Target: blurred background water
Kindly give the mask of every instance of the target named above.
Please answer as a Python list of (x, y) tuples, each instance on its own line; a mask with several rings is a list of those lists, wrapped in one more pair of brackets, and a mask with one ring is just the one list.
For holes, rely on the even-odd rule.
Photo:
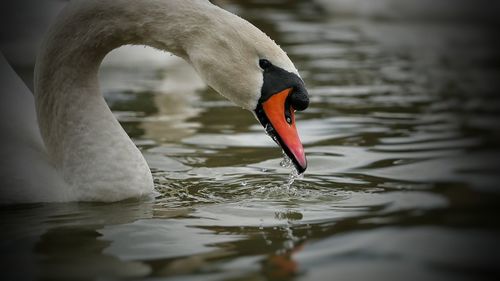
[[(498, 129), (499, 102), (500, 44), (497, 29), (499, 5), (494, 1), (340, 0), (297, 1), (287, 0), (259, 1), (220, 0), (214, 3), (249, 20), (272, 37), (285, 49), (300, 71), (309, 89), (312, 106), (297, 115), (298, 128), (309, 160), (309, 167), (304, 177), (287, 186), (289, 170), (279, 166), (282, 154), (250, 113), (233, 106), (204, 84), (187, 64), (178, 58), (144, 47), (127, 47), (116, 50), (107, 56), (100, 73), (103, 94), (119, 121), (143, 152), (154, 174), (157, 197), (147, 202), (40, 204), (1, 206), (1, 270), (4, 280), (38, 279), (43, 280), (114, 280), (124, 278), (135, 280), (492, 280), (500, 278), (499, 211), (500, 207)], [(66, 1), (24, 1), (2, 7), (3, 15), (1, 49), (23, 79), (30, 85), (37, 42), (51, 20)]]

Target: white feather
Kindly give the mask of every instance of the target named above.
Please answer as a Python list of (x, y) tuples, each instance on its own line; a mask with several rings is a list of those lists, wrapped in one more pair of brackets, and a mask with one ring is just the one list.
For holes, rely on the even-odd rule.
[[(36, 126), (33, 103), (27, 90), (3, 60), (2, 69), (9, 75), (3, 83), (13, 81), (7, 88), (10, 94), (6, 101), (23, 103), (23, 109), (15, 112), (19, 117), (28, 116), (29, 122), (19, 119), (19, 123), (2, 127), (2, 131), (15, 131), (22, 127), (9, 142), (16, 143), (19, 148), (12, 151), (2, 163), (2, 182), (8, 182), (2, 189), (2, 199), (9, 202), (64, 201), (114, 201), (151, 194), (153, 187), (152, 176), (143, 156), (127, 135), (113, 115), (100, 93), (98, 79), (98, 69), (105, 55), (114, 49), (127, 44), (146, 45), (173, 53), (189, 62), (209, 85), (236, 104), (248, 110), (254, 109), (260, 96), (262, 82), (262, 71), (258, 65), (259, 58), (267, 58), (280, 67), (296, 73), (296, 69), (283, 51), (267, 36), (248, 22), (204, 0), (117, 0), (111, 1), (83, 0), (73, 2), (66, 6), (44, 39), (35, 67), (35, 104), (42, 143)], [(12, 119), (7, 114), (1, 121)], [(9, 179), (14, 170), (15, 176)]]

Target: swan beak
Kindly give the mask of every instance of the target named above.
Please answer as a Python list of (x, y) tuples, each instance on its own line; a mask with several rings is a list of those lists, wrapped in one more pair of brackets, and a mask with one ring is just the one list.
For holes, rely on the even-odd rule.
[(292, 88), (288, 88), (278, 93), (273, 95), (267, 100), (261, 103), (261, 108), (262, 112), (257, 111), (257, 113), (259, 120), (265, 128), (267, 133), (272, 137), (274, 141), (278, 143), (287, 155), (293, 162), (300, 175), (307, 169), (307, 161), (305, 156), (304, 149), (299, 137), (295, 124), (295, 116), (293, 107), (290, 105), (288, 97), (292, 92)]

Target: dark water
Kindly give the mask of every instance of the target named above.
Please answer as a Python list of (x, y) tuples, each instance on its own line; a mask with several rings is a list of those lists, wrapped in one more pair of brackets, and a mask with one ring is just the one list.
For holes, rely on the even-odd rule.
[(349, 16), (337, 17), (318, 5), (302, 1), (255, 1), (220, 1), (226, 8), (248, 19), (274, 38), (288, 53), (300, 71), (309, 89), (312, 103), (308, 110), (297, 115), (299, 130), (310, 162), (305, 177), (288, 186), (289, 169), (280, 167), (281, 153), (251, 114), (233, 106), (213, 91), (204, 87), (185, 64), (166, 58), (166, 65), (135, 62), (118, 64), (128, 56), (118, 53), (102, 68), (101, 81), (106, 99), (124, 127), (144, 153), (153, 171), (158, 194), (154, 201), (107, 204), (41, 204), (1, 207), (1, 268), (8, 281), (35, 277), (46, 280), (112, 280), (126, 278), (133, 280), (467, 280), (495, 279), (500, 277), (499, 210), (499, 132), (497, 128), (500, 98), (496, 85), (500, 72), (499, 42), (494, 27), (484, 22), (368, 19)]

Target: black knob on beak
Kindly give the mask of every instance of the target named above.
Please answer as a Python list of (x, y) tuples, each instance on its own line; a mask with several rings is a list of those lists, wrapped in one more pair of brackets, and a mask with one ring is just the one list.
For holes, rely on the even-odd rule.
[(307, 90), (301, 85), (302, 86), (295, 87), (291, 95), (290, 96), (290, 103), (291, 105), (295, 110), (300, 111), (304, 110), (308, 107), (309, 103), (309, 100)]

